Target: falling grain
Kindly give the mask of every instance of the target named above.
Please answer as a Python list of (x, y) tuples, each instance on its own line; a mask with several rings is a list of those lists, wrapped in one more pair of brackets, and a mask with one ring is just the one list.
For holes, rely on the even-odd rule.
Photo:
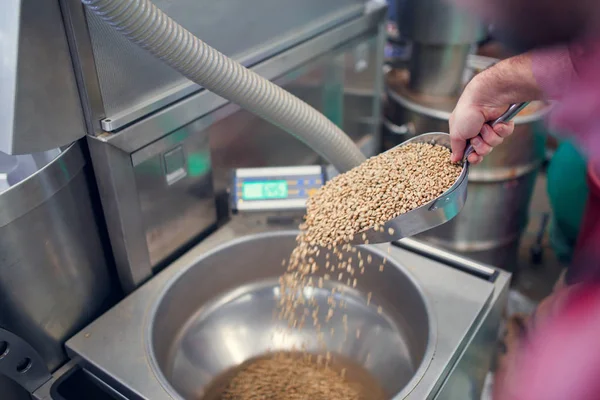
[[(288, 260), (281, 261), (285, 271), (279, 280), (278, 317), (294, 329), (304, 326), (304, 320), (311, 317), (319, 342), (324, 342), (321, 322), (326, 323), (332, 320), (336, 311), (345, 308), (348, 302), (342, 298), (335, 302), (334, 293), (344, 293), (344, 286), (356, 288), (359, 282), (357, 276), (365, 274), (366, 268), (372, 267), (373, 257), (369, 252), (365, 255), (348, 243), (359, 237), (364, 244), (369, 244), (367, 231), (386, 232), (385, 226), (387, 221), (432, 201), (452, 186), (460, 174), (462, 166), (450, 163), (450, 150), (442, 146), (425, 143), (412, 143), (394, 149), (369, 159), (357, 167), (332, 179), (308, 199), (306, 216), (296, 240), (297, 244)], [(292, 368), (290, 363), (278, 358), (262, 363), (251, 364), (244, 374), (239, 375), (230, 396), (222, 399), (249, 399), (268, 398), (287, 399), (306, 398), (355, 399), (345, 379), (345, 370), (328, 377), (314, 375), (313, 382), (325, 382), (318, 388), (327, 392), (324, 398), (321, 391), (310, 396), (311, 386), (297, 397), (292, 397), (287, 393), (283, 398), (276, 385), (288, 383), (281, 376), (288, 376), (290, 370), (321, 371), (330, 359), (329, 354), (325, 360), (321, 355), (315, 361), (308, 355), (304, 360), (308, 365), (296, 365)], [(319, 309), (314, 291), (330, 290), (331, 295), (327, 300), (327, 312), (324, 316), (324, 321), (319, 321)], [(342, 318), (345, 337), (348, 333), (348, 317), (345, 313)], [(370, 291), (367, 296), (367, 304), (371, 305), (372, 295)], [(385, 257), (379, 266), (379, 271), (384, 271)], [(392, 235), (396, 232), (390, 226), (386, 233)], [(334, 327), (329, 327), (330, 336), (334, 336)], [(382, 314), (382, 306), (377, 306), (377, 313)], [(356, 339), (361, 336), (360, 330), (356, 330)], [(244, 394), (237, 398), (233, 393)]]

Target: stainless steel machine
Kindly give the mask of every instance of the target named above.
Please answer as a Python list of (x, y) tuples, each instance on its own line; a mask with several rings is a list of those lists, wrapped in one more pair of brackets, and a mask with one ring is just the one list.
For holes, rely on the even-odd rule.
[[(295, 243), (295, 222), (269, 221), (267, 217), (239, 215), (127, 298), (123, 302), (68, 341), (67, 347), (89, 376), (120, 393), (134, 393), (143, 399), (201, 398), (207, 385), (222, 372), (264, 352), (307, 345), (308, 350), (318, 350), (317, 335), (312, 326), (287, 334), (273, 317), (282, 259), (288, 256)], [(478, 399), (494, 352), (499, 322), (508, 291), (509, 275), (411, 240), (406, 240), (392, 247), (373, 246), (363, 250), (377, 259), (388, 258), (384, 273), (374, 268), (362, 276), (356, 289), (345, 295), (349, 305), (346, 311), (350, 332), (360, 329), (360, 338), (349, 336), (345, 341), (341, 313), (328, 323), (338, 328), (335, 336), (325, 335), (328, 348), (357, 362), (374, 375), (392, 399)], [(327, 290), (313, 294), (319, 304), (326, 304)], [(365, 295), (373, 292), (372, 304), (368, 307)], [(378, 315), (378, 305), (386, 311)]]
[[(195, 84), (125, 39), (77, 0), (38, 2), (9, 0), (1, 29), (3, 62), (0, 86), (4, 129), (0, 139), (2, 184), (0, 283), (0, 394), (9, 400), (24, 398), (51, 399), (109, 398), (126, 399), (195, 398), (218, 373), (268, 349), (273, 326), (269, 324), (282, 259), (289, 251), (306, 196), (337, 171), (321, 155), (277, 126)], [(490, 364), (510, 274), (469, 261), (411, 239), (390, 246), (366, 248), (374, 258), (390, 257), (385, 274), (375, 272), (352, 293), (352, 323), (368, 327), (361, 339), (335, 350), (367, 368), (394, 398), (477, 398)], [(379, 136), (385, 8), (380, 1), (346, 0), (317, 1), (257, 0), (249, 8), (243, 0), (224, 2), (158, 0), (155, 4), (188, 30), (222, 52), (297, 96), (343, 129), (366, 156), (377, 154), (381, 145)], [(260, 184), (241, 192), (244, 207), (235, 200), (239, 186), (231, 178), (260, 177)], [(371, 291), (383, 314), (363, 303), (366, 291)], [(276, 346), (287, 349), (295, 339), (280, 338)], [(384, 368), (389, 361), (398, 368)]]
[(51, 377), (50, 373), (68, 361), (63, 346), (66, 340), (115, 303), (121, 291), (116, 278), (109, 269), (111, 257), (106, 248), (107, 240), (93, 182), (93, 175), (79, 142), (64, 148), (14, 157), (0, 152), (0, 205), (0, 393), (19, 393), (17, 382), (31, 392)]

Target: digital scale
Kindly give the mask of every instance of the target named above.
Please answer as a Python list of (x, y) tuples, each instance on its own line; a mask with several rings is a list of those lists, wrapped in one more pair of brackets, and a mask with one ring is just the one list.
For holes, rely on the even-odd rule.
[(231, 193), (232, 207), (233, 211), (268, 211), (301, 210), (305, 209), (308, 198), (324, 185), (326, 178), (326, 172), (325, 167), (316, 165), (310, 166), (271, 167), (261, 168), (242, 168), (234, 170)]

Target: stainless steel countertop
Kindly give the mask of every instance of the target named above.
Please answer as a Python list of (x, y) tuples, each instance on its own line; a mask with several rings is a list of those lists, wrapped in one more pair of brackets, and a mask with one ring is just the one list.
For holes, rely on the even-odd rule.
[[(159, 400), (172, 398), (161, 385), (151, 364), (148, 352), (150, 347), (148, 335), (152, 309), (161, 292), (181, 270), (192, 267), (206, 253), (229, 241), (245, 235), (272, 230), (263, 223), (237, 217), (196, 246), (167, 268), (67, 342), (66, 346), (71, 356), (80, 358), (85, 368), (117, 389), (136, 394), (142, 398)], [(510, 278), (509, 273), (499, 272), (493, 283), (398, 247), (386, 245), (377, 246), (389, 252), (390, 257), (403, 264), (420, 284), (432, 306), (437, 327), (437, 340), (434, 357), (417, 386), (406, 398), (420, 400), (433, 397), (454, 365), (482, 319), (507, 285)]]

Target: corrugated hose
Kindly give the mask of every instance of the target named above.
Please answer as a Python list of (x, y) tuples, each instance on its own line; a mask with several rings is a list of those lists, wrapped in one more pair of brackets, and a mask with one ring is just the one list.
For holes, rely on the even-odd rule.
[(300, 99), (209, 46), (178, 24), (148, 0), (82, 0), (88, 9), (130, 40), (146, 50), (194, 82), (272, 123), (291, 134), (309, 146), (334, 166), (339, 172), (344, 172), (360, 164), (365, 158), (359, 149), (345, 133), (322, 114)]

